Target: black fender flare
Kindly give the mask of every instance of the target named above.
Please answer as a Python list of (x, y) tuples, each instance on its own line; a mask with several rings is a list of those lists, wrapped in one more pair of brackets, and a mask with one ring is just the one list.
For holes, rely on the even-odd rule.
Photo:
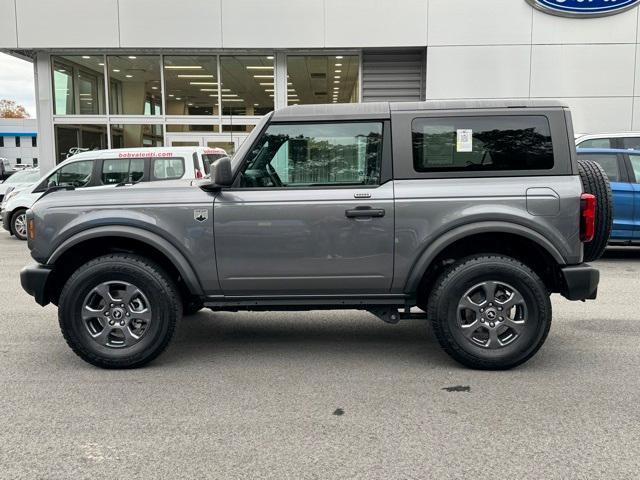
[(545, 237), (531, 228), (519, 224), (497, 221), (486, 221), (463, 225), (452, 229), (442, 234), (426, 248), (418, 258), (411, 270), (404, 289), (405, 293), (415, 293), (423, 276), (435, 258), (446, 248), (455, 242), (469, 236), (486, 233), (507, 233), (517, 235), (532, 241), (549, 253), (559, 265), (565, 265), (566, 261), (558, 249)]
[(143, 229), (127, 226), (115, 225), (113, 226), (102, 226), (89, 229), (79, 232), (64, 240), (53, 252), (49, 257), (46, 263), (48, 265), (54, 265), (59, 258), (67, 251), (74, 246), (85, 241), (95, 238), (108, 236), (113, 237), (119, 237), (133, 239), (149, 245), (162, 253), (174, 266), (180, 274), (190, 292), (194, 295), (203, 296), (204, 292), (194, 269), (185, 257), (174, 245), (155, 233)]

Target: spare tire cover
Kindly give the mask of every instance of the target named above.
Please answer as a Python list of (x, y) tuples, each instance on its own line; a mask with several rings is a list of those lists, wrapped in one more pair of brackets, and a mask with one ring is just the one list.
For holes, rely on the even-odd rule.
[(603, 255), (609, 240), (612, 227), (613, 217), (613, 206), (612, 193), (609, 180), (605, 172), (599, 164), (590, 160), (578, 160), (579, 175), (582, 181), (584, 192), (594, 195), (596, 200), (595, 234), (592, 241), (584, 244), (584, 261), (588, 262), (597, 260)]

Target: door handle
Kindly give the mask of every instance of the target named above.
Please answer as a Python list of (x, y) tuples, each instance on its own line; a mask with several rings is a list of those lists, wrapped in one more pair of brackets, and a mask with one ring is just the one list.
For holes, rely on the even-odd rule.
[(354, 209), (345, 210), (345, 214), (347, 218), (379, 218), (384, 217), (386, 213), (384, 209), (374, 209), (368, 206), (364, 206), (362, 207), (358, 207)]

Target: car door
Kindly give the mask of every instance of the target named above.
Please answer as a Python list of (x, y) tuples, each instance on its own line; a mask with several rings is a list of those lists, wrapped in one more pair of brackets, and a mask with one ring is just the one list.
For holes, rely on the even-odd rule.
[(632, 239), (634, 230), (634, 189), (632, 184), (628, 178), (624, 155), (613, 153), (597, 153), (589, 154), (579, 153), (579, 158), (595, 161), (602, 167), (607, 174), (609, 178), (613, 195), (614, 218), (611, 236), (611, 240), (617, 240), (622, 241)]
[(394, 241), (394, 211), (389, 126), (381, 121), (351, 122), (273, 123), (263, 132), (245, 158), (236, 177), (233, 187), (220, 192), (214, 201), (214, 231), (219, 278), (224, 293), (228, 295), (266, 294), (279, 295), (323, 294), (344, 295), (360, 293), (388, 293), (392, 282)]
[(634, 196), (634, 216), (633, 223), (634, 229), (633, 240), (640, 240), (640, 154), (633, 154), (629, 153), (627, 156), (627, 165)]

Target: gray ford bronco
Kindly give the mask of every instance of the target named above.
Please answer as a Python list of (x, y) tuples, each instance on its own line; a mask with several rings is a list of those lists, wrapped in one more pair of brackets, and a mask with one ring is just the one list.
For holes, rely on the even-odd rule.
[(124, 185), (103, 191), (71, 190), (47, 192), (28, 212), (28, 245), (37, 264), (22, 269), (22, 286), (40, 305), (57, 304), (61, 331), (73, 351), (89, 363), (106, 368), (136, 367), (151, 361), (166, 348), (181, 316), (205, 307), (215, 311), (353, 309), (366, 310), (390, 324), (405, 318), (428, 318), (439, 342), (448, 354), (466, 366), (483, 369), (507, 369), (523, 363), (535, 354), (547, 337), (552, 320), (551, 293), (558, 293), (570, 300), (595, 299), (600, 273), (585, 263), (601, 256), (611, 230), (611, 194), (606, 176), (596, 164), (576, 160), (570, 111), (559, 102), (439, 102), (293, 106), (266, 115), (232, 159), (225, 157), (214, 163), (210, 181)]

